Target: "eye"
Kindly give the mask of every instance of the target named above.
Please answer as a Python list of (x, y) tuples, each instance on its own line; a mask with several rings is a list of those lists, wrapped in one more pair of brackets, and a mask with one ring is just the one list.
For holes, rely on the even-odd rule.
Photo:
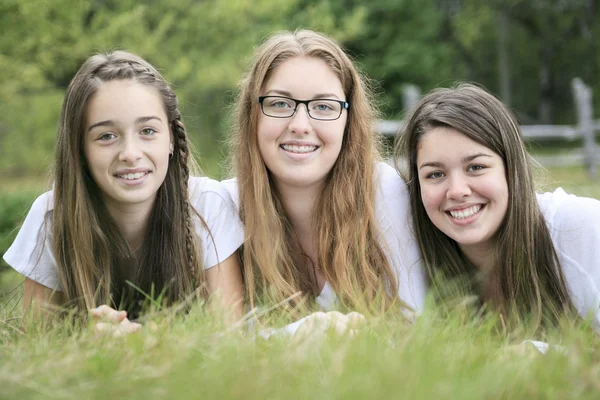
[(273, 99), (273, 100), (269, 102), (268, 106), (274, 108), (293, 108), (292, 103), (289, 101), (282, 99)]
[(429, 179), (439, 179), (443, 177), (444, 175), (444, 173), (440, 171), (434, 171), (426, 175), (426, 178)]
[(486, 168), (486, 166), (478, 164), (472, 164), (467, 167), (467, 172), (477, 172), (481, 171)]
[(116, 138), (116, 136), (115, 134), (110, 132), (108, 132), (101, 134), (97, 139), (97, 140), (102, 141), (108, 141)]
[(155, 129), (148, 127), (147, 128), (143, 128), (140, 132), (141, 135), (146, 136), (150, 136), (154, 135), (157, 131)]
[(322, 103), (315, 103), (312, 108), (317, 111), (323, 112), (332, 111), (334, 110), (334, 108), (332, 104), (328, 103), (320, 102)]

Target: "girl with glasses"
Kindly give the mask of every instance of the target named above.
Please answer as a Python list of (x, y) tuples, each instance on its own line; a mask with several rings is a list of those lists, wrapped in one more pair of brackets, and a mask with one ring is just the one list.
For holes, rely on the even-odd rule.
[[(247, 297), (251, 307), (263, 301), (280, 302), (301, 292), (301, 299), (328, 309), (336, 305), (359, 310), (388, 309), (396, 304), (419, 309), (423, 300), (424, 288), (417, 249), (408, 227), (408, 195), (403, 181), (391, 167), (381, 162), (376, 138), (374, 102), (367, 84), (340, 45), (327, 36), (307, 30), (274, 34), (256, 50), (251, 68), (243, 79), (235, 111), (231, 158), (236, 179), (224, 181), (238, 205), (245, 232), (242, 260)], [(299, 304), (296, 297), (291, 303)]]
[(558, 188), (554, 193), (535, 194), (531, 165), (517, 121), (507, 107), (486, 91), (473, 85), (462, 84), (454, 88), (435, 90), (423, 98), (410, 114), (397, 146), (397, 155), (408, 159), (408, 182), (414, 227), (429, 278), (437, 293), (445, 293), (449, 282), (459, 282), (467, 292), (474, 294), (490, 309), (501, 314), (509, 324), (530, 323), (534, 329), (556, 325), (564, 317), (578, 313), (582, 318), (591, 317), (596, 328), (600, 328), (600, 313), (598, 309), (600, 297), (600, 201), (571, 195)]
[(206, 295), (217, 294), (224, 307), (237, 316), (241, 315), (241, 275), (236, 251), (243, 239), (240, 221), (228, 191), (218, 182), (204, 177), (192, 176), (197, 172), (175, 94), (155, 68), (139, 57), (122, 51), (91, 56), (81, 67), (67, 88), (59, 124), (56, 147), (54, 187), (35, 201), (15, 241), (3, 257), (7, 263), (25, 276), (23, 305), (27, 311), (33, 303), (38, 308), (46, 304), (73, 305), (81, 310), (96, 309), (91, 314), (117, 321), (127, 321), (125, 312), (117, 312), (113, 309), (123, 309), (134, 315), (139, 313), (145, 294), (162, 295), (167, 304), (187, 298), (199, 289)]

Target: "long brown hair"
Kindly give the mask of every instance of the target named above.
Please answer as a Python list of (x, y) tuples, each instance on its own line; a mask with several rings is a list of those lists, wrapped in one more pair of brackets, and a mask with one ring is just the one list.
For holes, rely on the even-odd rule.
[[(62, 287), (68, 301), (75, 304), (81, 309), (89, 309), (101, 304), (109, 304), (117, 307), (124, 299), (126, 306), (136, 309), (140, 294), (128, 287), (120, 276), (125, 265), (135, 268), (134, 284), (146, 294), (164, 294), (168, 303), (180, 299), (193, 291), (201, 282), (200, 250), (192, 218), (194, 211), (189, 201), (188, 184), (190, 168), (195, 169), (185, 129), (175, 94), (166, 81), (154, 67), (138, 56), (122, 51), (94, 55), (85, 61), (68, 86), (62, 108), (57, 136), (56, 155), (53, 224), (53, 244)], [(162, 99), (174, 141), (174, 150), (164, 182), (158, 190), (156, 200), (151, 212), (143, 244), (136, 262), (125, 238), (104, 206), (99, 189), (88, 171), (83, 149), (84, 115), (89, 99), (105, 81), (128, 79), (155, 88)], [(206, 226), (201, 217), (200, 224)]]
[(288, 59), (300, 56), (317, 58), (324, 61), (339, 78), (350, 106), (340, 154), (328, 176), (326, 184), (314, 208), (315, 233), (318, 246), (316, 264), (341, 300), (351, 306), (365, 306), (380, 298), (385, 306), (397, 301), (397, 282), (379, 240), (378, 229), (374, 208), (375, 199), (374, 166), (379, 157), (378, 146), (374, 128), (376, 112), (368, 85), (339, 44), (327, 36), (309, 30), (275, 33), (257, 49), (251, 68), (241, 82), (234, 120), (232, 162), (238, 183), (240, 199), (240, 215), (245, 227), (245, 241), (243, 247), (243, 262), (245, 283), (250, 304), (267, 296), (271, 300), (280, 301), (298, 292), (314, 297), (317, 293), (315, 276), (298, 267), (303, 258), (298, 253), (297, 240), (291, 222), (273, 185), (272, 177), (261, 157), (257, 140), (257, 127), (260, 110), (258, 96), (275, 69)]
[(414, 227), (429, 278), (432, 283), (441, 283), (435, 278), (442, 274), (441, 285), (451, 280), (474, 275), (475, 267), (464, 257), (455, 241), (444, 234), (429, 220), (422, 202), (416, 159), (420, 140), (429, 131), (437, 127), (448, 127), (456, 130), (493, 151), (503, 159), (509, 195), (507, 212), (497, 234), (493, 260), (494, 267), (484, 279), (481, 290), (482, 300), (491, 303), (497, 311), (510, 319), (526, 320), (536, 326), (557, 323), (572, 307), (561, 268), (549, 231), (537, 202), (531, 165), (531, 158), (527, 151), (516, 119), (503, 103), (482, 88), (468, 84), (461, 84), (453, 88), (436, 89), (424, 97), (407, 117), (405, 126), (396, 145), (396, 157), (406, 157), (409, 165), (407, 181), (410, 197)]

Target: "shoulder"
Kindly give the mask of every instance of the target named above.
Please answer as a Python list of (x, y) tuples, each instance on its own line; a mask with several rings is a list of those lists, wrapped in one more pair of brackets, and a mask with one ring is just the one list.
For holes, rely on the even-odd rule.
[(239, 194), (238, 189), (237, 178), (230, 178), (228, 179), (222, 180), (221, 183), (227, 190), (236, 206), (239, 207)]
[(397, 170), (387, 163), (385, 162), (376, 162), (374, 170), (374, 178), (376, 183), (380, 184), (383, 189), (388, 189), (390, 188), (406, 190), (406, 184), (404, 180), (400, 175)]
[(600, 325), (600, 313), (596, 315), (598, 303), (600, 299), (600, 265), (597, 261), (600, 257), (600, 200), (567, 194), (564, 190), (558, 189), (554, 192), (541, 194), (537, 196), (541, 211), (545, 219), (574, 305), (584, 317), (593, 311), (596, 318), (595, 323)]
[(211, 230), (216, 228), (212, 225), (231, 222), (231, 220), (239, 220), (237, 208), (226, 186), (220, 182), (207, 177), (190, 177), (189, 184), (189, 188), (190, 202), (197, 212), (205, 221)]
[(388, 164), (383, 162), (376, 162), (374, 173), (374, 178), (376, 189), (376, 206), (378, 209), (383, 208), (389, 208), (404, 212), (408, 211), (409, 198), (408, 193), (407, 186), (404, 180), (394, 168)]
[(21, 228), (23, 230), (39, 229), (50, 215), (51, 215), (54, 207), (54, 195), (53, 190), (46, 192), (36, 198), (29, 211)]
[(32, 211), (40, 212), (45, 214), (45, 213), (53, 211), (54, 205), (54, 191), (50, 190), (42, 194), (36, 198), (32, 205), (30, 213)]
[(196, 224), (196, 232), (201, 238), (203, 245), (203, 264), (205, 269), (209, 268), (226, 259), (240, 247), (243, 241), (243, 228), (234, 202), (227, 186), (218, 181), (205, 177), (191, 177), (189, 184), (191, 201), (205, 224)]
[(588, 228), (596, 230), (600, 228), (600, 201), (592, 198), (581, 197), (566, 193), (561, 187), (552, 192), (538, 194), (537, 198), (540, 209), (551, 231), (584, 231)]
[(8, 264), (20, 273), (36, 282), (53, 289), (60, 288), (56, 263), (52, 249), (52, 238), (51, 219), (53, 207), (53, 191), (42, 194), (34, 201), (14, 241), (3, 257)]
[(421, 264), (421, 257), (412, 226), (409, 196), (406, 183), (396, 169), (386, 163), (378, 162), (375, 166), (375, 182), (377, 186), (376, 205), (376, 213), (383, 244), (397, 278), (400, 298), (414, 309), (419, 311), (423, 308), (426, 290), (426, 283), (425, 274)]
[(206, 177), (197, 177), (193, 176), (188, 180), (190, 200), (193, 206), (203, 208), (210, 204), (226, 204), (230, 205), (232, 201), (231, 195), (226, 186), (216, 180)]

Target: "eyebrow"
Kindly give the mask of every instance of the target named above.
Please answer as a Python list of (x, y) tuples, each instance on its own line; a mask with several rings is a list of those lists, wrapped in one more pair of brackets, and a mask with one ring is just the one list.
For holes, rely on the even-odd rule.
[[(461, 159), (461, 162), (464, 163), (472, 161), (477, 158), (482, 157), (492, 157), (491, 155), (484, 153), (477, 153), (472, 155), (466, 156)], [(419, 166), (419, 169), (427, 167), (432, 167), (437, 168), (442, 167), (445, 165), (444, 164), (440, 162), (432, 161), (433, 162), (428, 162), (424, 163)]]
[[(105, 126), (114, 126), (117, 124), (112, 120), (105, 120), (93, 124), (86, 130), (89, 132), (96, 127)], [(157, 121), (162, 122), (161, 118), (157, 116), (143, 116), (145, 117), (140, 117), (135, 120), (135, 123), (141, 123), (146, 122), (150, 120), (159, 120)]]
[[(266, 92), (267, 95), (274, 94), (275, 94), (292, 98), (293, 97), (291, 93), (291, 92), (283, 90), (273, 89)], [(317, 93), (311, 98), (314, 99), (324, 99), (334, 97), (339, 100), (339, 96), (333, 93)]]

